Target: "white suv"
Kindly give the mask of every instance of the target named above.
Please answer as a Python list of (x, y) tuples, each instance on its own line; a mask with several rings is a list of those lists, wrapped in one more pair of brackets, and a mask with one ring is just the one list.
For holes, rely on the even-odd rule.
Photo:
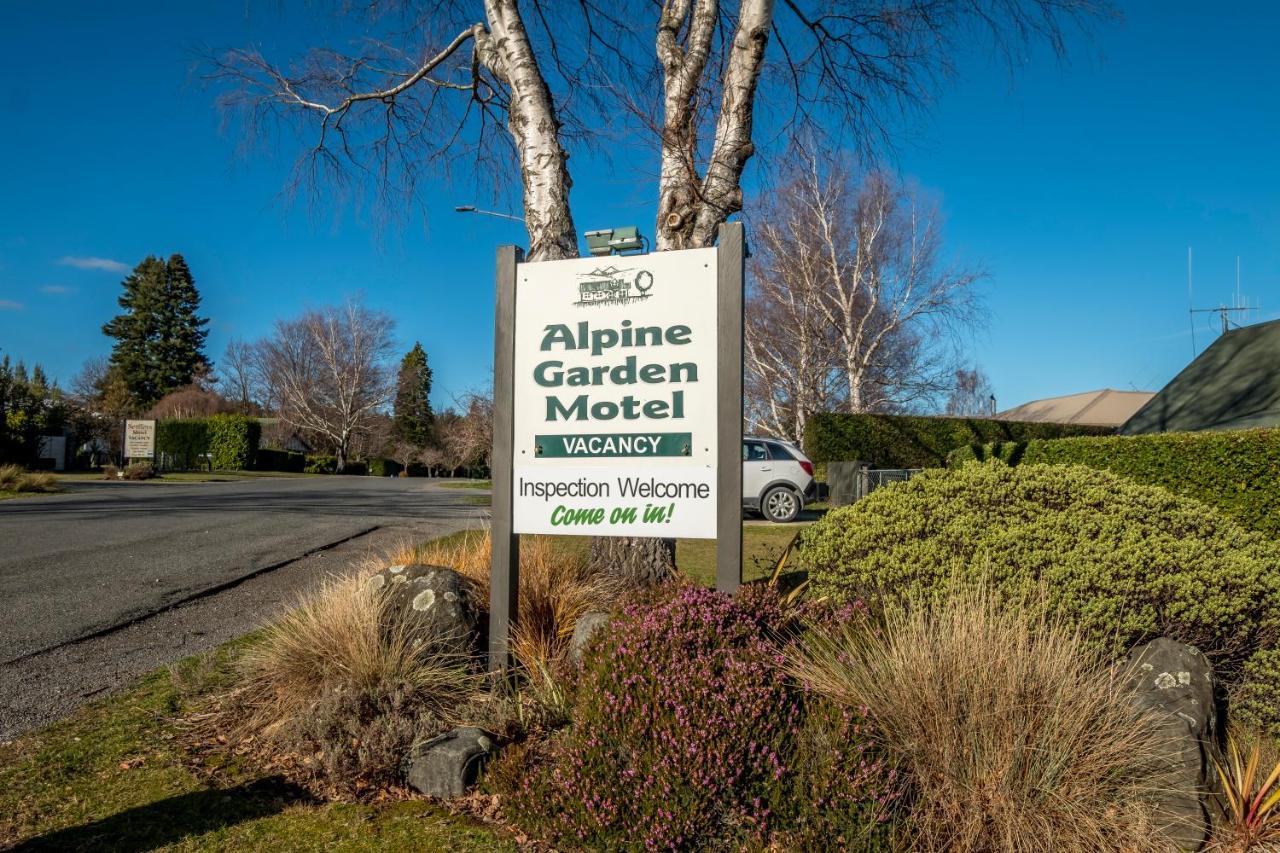
[(798, 448), (789, 443), (775, 439), (748, 437), (743, 439), (743, 509), (760, 512), (765, 518), (777, 523), (795, 522), (806, 501), (812, 500), (816, 493), (816, 482), (813, 477), (813, 464)]

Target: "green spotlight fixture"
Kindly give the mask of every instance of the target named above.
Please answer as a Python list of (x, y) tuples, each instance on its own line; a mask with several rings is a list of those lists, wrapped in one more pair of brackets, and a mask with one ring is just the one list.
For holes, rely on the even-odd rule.
[(607, 256), (613, 254), (622, 254), (630, 252), (643, 252), (646, 248), (646, 239), (640, 234), (637, 226), (625, 226), (614, 228), (589, 231), (584, 233), (589, 253), (593, 256)]

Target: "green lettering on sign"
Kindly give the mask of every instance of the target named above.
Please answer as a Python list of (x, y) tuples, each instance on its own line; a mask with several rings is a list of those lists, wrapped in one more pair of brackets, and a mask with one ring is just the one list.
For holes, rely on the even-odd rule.
[(628, 457), (680, 457), (692, 455), (692, 435), (687, 433), (580, 434), (535, 436), (535, 456), (539, 458), (605, 458)]

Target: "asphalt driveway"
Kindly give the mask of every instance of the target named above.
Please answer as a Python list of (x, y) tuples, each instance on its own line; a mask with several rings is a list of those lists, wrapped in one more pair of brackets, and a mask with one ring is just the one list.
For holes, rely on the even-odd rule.
[(73, 494), (0, 501), (0, 599), (5, 617), (0, 620), (0, 664), (112, 629), (267, 568), (299, 558), (310, 551), (385, 527), (405, 527), (423, 539), (476, 523), (485, 512), (465, 502), (465, 492), (441, 488), (428, 480), (363, 477), (317, 477), (186, 484), (89, 482), (75, 484)]

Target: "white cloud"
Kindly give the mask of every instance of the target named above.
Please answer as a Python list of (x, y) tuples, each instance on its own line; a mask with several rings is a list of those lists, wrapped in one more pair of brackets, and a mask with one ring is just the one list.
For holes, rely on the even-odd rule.
[(57, 260), (57, 264), (88, 270), (100, 270), (118, 273), (123, 273), (129, 270), (128, 265), (121, 262), (105, 258), (91, 257), (65, 256)]
[(10, 300), (0, 299), (0, 311), (7, 310), (15, 311), (22, 310), (24, 307), (22, 303)]
[(63, 285), (47, 285), (39, 287), (40, 293), (60, 295), (73, 293), (77, 291), (77, 288)]

